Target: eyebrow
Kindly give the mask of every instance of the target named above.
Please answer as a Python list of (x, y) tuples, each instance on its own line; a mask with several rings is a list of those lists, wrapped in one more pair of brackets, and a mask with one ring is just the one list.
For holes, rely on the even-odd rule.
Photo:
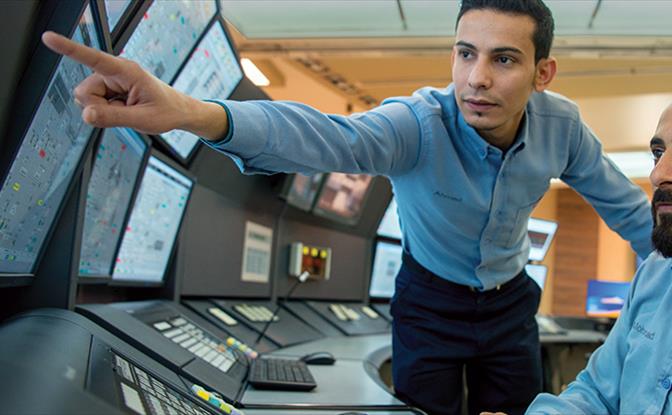
[(665, 145), (665, 141), (658, 137), (656, 137), (655, 136), (651, 139), (650, 144), (650, 146), (659, 145)]
[[(515, 54), (524, 55), (523, 51), (514, 47), (504, 46), (502, 47), (498, 47), (491, 50), (490, 49), (490, 53), (506, 53), (506, 52)], [(464, 47), (471, 49), (478, 50), (476, 46), (470, 43), (460, 40), (455, 43), (455, 46), (459, 46)]]

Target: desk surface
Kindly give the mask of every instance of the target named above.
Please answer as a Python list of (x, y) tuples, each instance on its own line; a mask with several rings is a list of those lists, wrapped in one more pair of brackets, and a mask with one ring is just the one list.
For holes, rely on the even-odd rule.
[(326, 406), (348, 405), (355, 406), (399, 406), (404, 404), (393, 396), (370, 377), (364, 366), (364, 361), (339, 359), (333, 366), (310, 366), (310, 370), (314, 377), (318, 386), (312, 392), (296, 392), (256, 390), (250, 387), (245, 393), (242, 401), (244, 405), (255, 404), (286, 404), (303, 405), (308, 404)]

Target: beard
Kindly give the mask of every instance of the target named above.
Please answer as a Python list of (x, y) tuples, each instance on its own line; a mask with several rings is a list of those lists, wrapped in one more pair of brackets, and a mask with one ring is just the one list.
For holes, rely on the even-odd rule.
[(660, 189), (656, 189), (653, 196), (652, 205), (652, 211), (654, 227), (652, 233), (652, 242), (655, 248), (663, 257), (668, 258), (672, 257), (672, 214), (667, 214), (657, 215), (656, 210), (656, 204), (661, 202), (672, 203), (672, 192), (665, 191)]

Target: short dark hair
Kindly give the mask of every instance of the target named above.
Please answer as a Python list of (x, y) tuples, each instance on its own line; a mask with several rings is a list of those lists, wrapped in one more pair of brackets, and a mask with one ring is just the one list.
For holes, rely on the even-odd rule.
[(541, 0), (462, 0), (456, 23), (456, 27), (463, 15), (471, 10), (481, 10), (488, 9), (503, 13), (524, 15), (529, 16), (535, 21), (536, 26), (533, 36), (533, 42), (535, 49), (535, 63), (539, 62), (540, 59), (549, 57), (551, 46), (553, 41), (554, 23), (551, 11)]

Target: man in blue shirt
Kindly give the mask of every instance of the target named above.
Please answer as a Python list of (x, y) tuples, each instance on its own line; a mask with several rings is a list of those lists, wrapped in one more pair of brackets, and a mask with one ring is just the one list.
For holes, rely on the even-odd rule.
[(628, 240), (639, 254), (645, 257), (651, 250), (648, 231), (652, 226), (647, 199), (602, 153), (600, 142), (582, 122), (575, 104), (546, 90), (556, 71), (556, 61), (549, 55), (553, 34), (553, 16), (540, 0), (464, 0), (461, 5), (453, 51), (453, 84), (444, 89), (423, 88), (410, 97), (389, 99), (369, 112), (349, 116), (325, 115), (303, 104), (282, 102), (200, 102), (180, 94), (148, 75), (136, 64), (96, 52), (52, 34), (45, 34), (43, 41), (53, 49), (91, 66), (97, 72), (74, 91), (86, 121), (101, 127), (125, 125), (146, 133), (159, 133), (178, 127), (202, 136), (210, 146), (230, 156), (245, 173), (299, 172), (306, 174), (329, 171), (376, 174), (390, 177), (397, 200), (405, 253), (392, 304), (393, 324), (393, 374), (396, 393), (404, 400), (434, 414), (459, 413), (465, 372), (471, 413), (495, 408), (521, 414), (541, 388), (540, 350), (535, 316), (541, 294), (537, 285), (523, 273), (529, 250), (526, 226), (529, 215), (549, 186), (550, 178), (560, 178), (584, 195), (610, 226)]
[(672, 333), (669, 322), (672, 308), (672, 160), (672, 151), (668, 154), (667, 147), (672, 148), (672, 104), (663, 113), (650, 146), (656, 164), (650, 176), (651, 182), (655, 189), (652, 202), (652, 210), (654, 225), (652, 237), (656, 251), (650, 255), (638, 270), (621, 314), (604, 344), (593, 353), (586, 367), (560, 396), (544, 394), (538, 396), (527, 411), (531, 414), (657, 414), (672, 412), (672, 397)]

